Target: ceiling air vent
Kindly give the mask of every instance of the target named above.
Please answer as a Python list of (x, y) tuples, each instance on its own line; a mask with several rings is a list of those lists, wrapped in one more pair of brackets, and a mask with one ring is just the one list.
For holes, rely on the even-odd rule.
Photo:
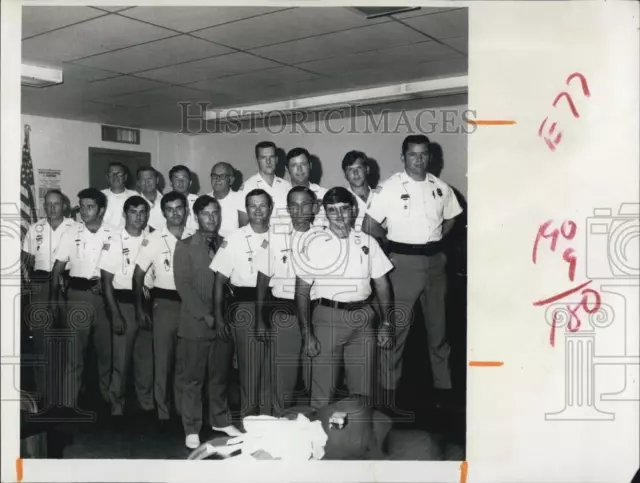
[(368, 19), (373, 19), (385, 16), (389, 16), (395, 14), (402, 13), (410, 11), (418, 10), (422, 7), (404, 7), (396, 6), (394, 7), (351, 7), (351, 10), (355, 11), (364, 16)]
[(102, 141), (140, 145), (140, 129), (135, 129), (125, 128), (112, 126), (102, 125)]

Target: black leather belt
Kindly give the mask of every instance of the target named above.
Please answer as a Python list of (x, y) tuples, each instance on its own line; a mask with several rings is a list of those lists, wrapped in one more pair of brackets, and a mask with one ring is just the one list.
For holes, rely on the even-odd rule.
[(233, 287), (232, 289), (233, 295), (233, 299), (237, 301), (250, 302), (255, 302), (257, 298), (257, 287)]
[(50, 272), (43, 270), (34, 270), (31, 277), (33, 281), (43, 282), (45, 281), (49, 281), (51, 278), (51, 272)]
[(157, 298), (175, 301), (182, 302), (181, 298), (177, 290), (173, 290), (158, 288), (153, 288), (152, 293), (155, 298)]
[(369, 306), (369, 301), (367, 300), (352, 302), (339, 302), (322, 298), (317, 302), (321, 305), (332, 308), (342, 310), (350, 311), (359, 310)]
[(99, 280), (95, 279), (88, 279), (77, 277), (69, 277), (69, 288), (75, 290), (82, 291), (86, 291), (90, 290), (96, 286)]
[(114, 289), (114, 295), (116, 300), (121, 303), (135, 303), (135, 298), (133, 290), (125, 289)]
[(440, 252), (443, 248), (442, 241), (432, 242), (424, 244), (408, 244), (389, 241), (387, 246), (388, 252), (407, 255), (412, 255), (433, 256)]

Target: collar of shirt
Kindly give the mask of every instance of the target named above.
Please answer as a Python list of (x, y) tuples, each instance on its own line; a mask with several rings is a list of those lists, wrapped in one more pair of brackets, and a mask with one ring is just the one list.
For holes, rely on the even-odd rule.
[[(188, 237), (193, 235), (196, 231), (192, 230), (185, 225), (183, 229), (182, 235), (180, 239), (184, 239)], [(162, 237), (166, 236), (170, 236), (175, 239), (178, 240), (168, 228), (169, 227), (165, 224), (163, 228), (160, 233)]]
[(140, 196), (150, 204), (150, 205), (152, 209), (155, 205), (157, 203), (161, 200), (163, 195), (158, 191), (156, 191), (156, 197), (154, 201), (153, 202), (148, 199), (141, 191)]

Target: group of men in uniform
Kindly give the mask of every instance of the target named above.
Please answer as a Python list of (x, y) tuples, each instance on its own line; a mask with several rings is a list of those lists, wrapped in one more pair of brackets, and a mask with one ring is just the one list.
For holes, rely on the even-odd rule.
[[(353, 150), (345, 155), (341, 166), (350, 188), (336, 187), (327, 190), (309, 181), (312, 157), (303, 147), (290, 150), (285, 160), (291, 182), (276, 176), (276, 144), (264, 140), (254, 148), (259, 171), (234, 192), (235, 170), (227, 162), (216, 163), (211, 170), (212, 192), (199, 196), (190, 193), (191, 173), (186, 166), (175, 166), (169, 171), (170, 193), (158, 192), (158, 173), (150, 166), (137, 171), (138, 192), (126, 190), (127, 168), (115, 162), (108, 167), (108, 190), (84, 189), (78, 193), (80, 222), (63, 217), (63, 194), (53, 189), (44, 198), (45, 217), (30, 228), (23, 249), (33, 301), (70, 333), (72, 349), (63, 369), (63, 405), (77, 409), (79, 392), (85, 379), (84, 358), (91, 339), (97, 356), (97, 379), (101, 396), (116, 419), (125, 413), (127, 381), (132, 378), (139, 406), (166, 424), (174, 411), (181, 416), (187, 448), (196, 448), (205, 418), (214, 430), (237, 436), (241, 431), (233, 424), (228, 402), (229, 375), (236, 364), (240, 378), (241, 416), (256, 414), (282, 415), (291, 406), (302, 403), (298, 389), (300, 371), (310, 406), (319, 410), (344, 392), (392, 408), (402, 369), (403, 352), (417, 300), (423, 305), (434, 386), (444, 394), (450, 391), (449, 347), (446, 341), (444, 305), (446, 282), (443, 239), (462, 210), (451, 187), (427, 172), (430, 142), (424, 135), (410, 135), (402, 143), (401, 160), (405, 168), (372, 190), (367, 181), (369, 167), (365, 153)], [(36, 388), (46, 401), (52, 383), (40, 365), (35, 376)], [(30, 324), (37, 352), (45, 357), (45, 326)], [(203, 392), (207, 400), (208, 415), (203, 415)]]

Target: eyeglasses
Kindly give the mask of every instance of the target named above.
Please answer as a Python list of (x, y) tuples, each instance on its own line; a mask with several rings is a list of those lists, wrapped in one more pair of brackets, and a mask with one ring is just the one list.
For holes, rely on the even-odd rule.
[(229, 179), (231, 176), (227, 174), (220, 175), (212, 174), (211, 177), (212, 180), (221, 180), (225, 181)]

